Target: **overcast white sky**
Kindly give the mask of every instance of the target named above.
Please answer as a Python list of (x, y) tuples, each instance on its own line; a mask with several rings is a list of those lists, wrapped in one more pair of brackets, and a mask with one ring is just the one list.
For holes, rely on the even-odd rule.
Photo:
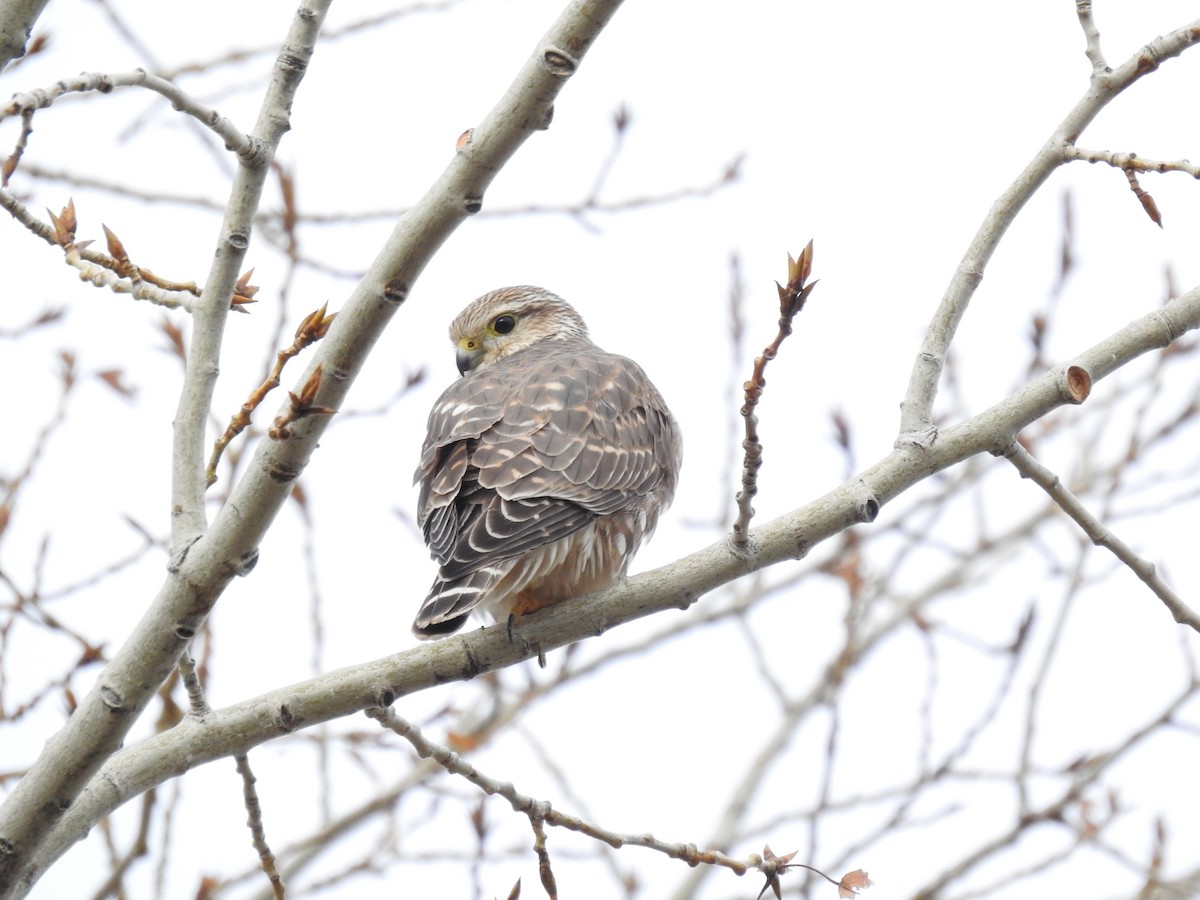
[[(766, 459), (757, 506), (762, 520), (796, 507), (840, 482), (844, 463), (831, 441), (828, 410), (842, 408), (852, 423), (861, 467), (890, 450), (910, 367), (926, 323), (983, 214), (1088, 87), (1083, 38), (1071, 0), (813, 3), (751, 0), (735, 5), (629, 1), (560, 96), (552, 128), (529, 141), (485, 197), (485, 212), (584, 198), (611, 146), (613, 111), (626, 106), (633, 124), (601, 196), (610, 203), (712, 182), (732, 159), (743, 157), (740, 181), (710, 198), (615, 215), (480, 217), (463, 225), (425, 272), (351, 394), (351, 408), (370, 409), (388, 398), (408, 372), (426, 366), (428, 379), (385, 418), (349, 419), (332, 427), (306, 476), (316, 517), (335, 524), (319, 534), (326, 610), (322, 670), (386, 655), (410, 646), (410, 618), (434, 569), (395, 511), (413, 508), (410, 480), (429, 403), (456, 374), (444, 327), (476, 295), (503, 284), (541, 283), (578, 305), (601, 346), (640, 360), (674, 408), (685, 432), (685, 469), (677, 503), (634, 569), (650, 568), (718, 538), (709, 523), (734, 487), (723, 482), (729, 409), (728, 257), (738, 252), (749, 293), (749, 345), (757, 351), (774, 334), (774, 279), (785, 277), (785, 256), (815, 238), (818, 289), (785, 353), (770, 370), (762, 411)], [(47, 450), (46, 471), (21, 498), (26, 515), (0, 548), (5, 569), (19, 570), (50, 530), (46, 586), (66, 584), (138, 545), (122, 514), (165, 533), (170, 429), (179, 375), (158, 331), (162, 311), (82, 285), (51, 250), (8, 221), (0, 223), (1, 327), (13, 327), (49, 304), (70, 308), (68, 324), (0, 347), (0, 381), (11, 385), (9, 423), (43, 418), (56, 390), (48, 348), (72, 347), (85, 371), (121, 368), (140, 396), (130, 405), (93, 381), (79, 388), (70, 425)], [(417, 199), (450, 158), (458, 135), (485, 115), (559, 11), (556, 0), (476, 0), (318, 48), (278, 158), (294, 172), (305, 213), (401, 209)], [(1023, 213), (993, 261), (959, 336), (959, 373), (973, 412), (999, 399), (1024, 377), (1026, 328), (1057, 274), (1061, 194), (1073, 192), (1079, 262), (1047, 355), (1061, 360), (1161, 302), (1167, 262), (1184, 290), (1200, 280), (1200, 187), (1183, 174), (1143, 178), (1168, 227), (1148, 222), (1118, 171), (1079, 164), (1056, 176)], [(652, 660), (586, 685), (573, 702), (581, 721), (564, 726), (561, 706), (534, 715), (556, 753), (589, 753), (597, 732), (611, 737), (587, 795), (595, 818), (615, 828), (701, 842), (713, 823), (693, 770), (647, 766), (630, 744), (700, 723), (705, 771), (737, 771), (757, 702), (717, 666), (727, 647), (717, 640), (664, 648)], [(112, 0), (153, 57), (115, 38), (100, 5), (82, 0), (53, 0), (38, 27), (51, 33), (52, 51), (3, 76), (4, 92), (32, 89), (77, 72), (166, 67), (280, 41), (293, 5), (225, 1), (186, 5)], [(224, 200), (229, 163), (206, 151), (159, 101), (130, 92), (38, 113), (26, 161), (165, 193)], [(285, 512), (253, 577), (234, 584), (214, 615), (218, 661), (209, 701), (220, 706), (313, 674), (298, 518)], [(1166, 615), (1131, 586), (1112, 601), (1145, 604), (1146, 616), (1080, 638), (1087, 681), (1063, 681), (1063, 708), (1076, 710), (1058, 754), (1060, 763), (1129, 726), (1110, 710), (1132, 691), (1156, 696), (1155, 647), (1178, 640)], [(204, 280), (217, 231), (214, 213), (174, 204), (147, 204), (17, 176), (13, 183), (36, 211), (75, 198), (84, 238), (112, 227), (138, 262), (169, 278)], [(1078, 143), (1162, 159), (1199, 158), (1198, 53), (1166, 65), (1103, 113)], [(184, 795), (231, 794), (222, 819), (201, 808), (177, 827), (202, 833), (201, 851), (171, 872), (171, 896), (187, 896), (200, 873), (249, 865), (231, 763), (189, 774)], [(253, 315), (231, 320), (216, 409), (233, 413), (261, 372), (284, 270), (281, 259), (256, 243), (248, 255), (263, 293)], [(906, 673), (900, 647), (886, 697), (869, 691), (844, 743), (861, 772), (887, 772), (880, 744), (904, 723), (924, 677)], [(1195, 15), (1194, 2), (1095, 0), (1110, 64)], [(147, 564), (71, 610), (78, 627), (115, 642), (156, 590), (162, 570)], [(393, 223), (385, 216), (358, 224), (304, 227), (301, 249), (347, 274), (364, 269)], [(271, 54), (183, 84), (248, 130)], [(62, 713), (49, 703), (0, 740), (0, 771), (26, 764)], [(879, 883), (869, 896), (900, 899), (919, 878), (910, 846), (858, 861)], [(1200, 586), (1190, 534), (1154, 532), (1152, 521), (1141, 526), (1185, 597)], [(336, 310), (353, 281), (305, 268), (292, 286), (290, 322), (326, 300)], [(814, 608), (779, 632), (778, 661), (800, 684), (810, 668), (790, 628), (837, 627)], [(1153, 772), (1130, 789), (1147, 810), (1168, 809), (1200, 846), (1196, 814), (1155, 789)], [(553, 782), (506, 756), (510, 743), (485, 760), (528, 792), (553, 796)], [(34, 433), (10, 425), (0, 429), (0, 471), (13, 471)], [(60, 670), (71, 649), (57, 646), (22, 664), (31, 685)], [(1129, 640), (1141, 683), (1123, 667), (1097, 671), (1107, 641)], [(535, 868), (518, 853), (485, 889), (500, 896), (520, 873), (532, 893)], [(647, 897), (682, 878), (677, 866), (646, 858)], [(705, 897), (753, 896), (759, 885), (720, 873)], [(72, 896), (78, 867), (55, 870), (34, 896)], [(264, 778), (267, 812), (312, 804)], [(335, 3), (331, 29), (390, 4)], [(626, 794), (663, 796), (653, 815), (629, 817)], [(408, 715), (456, 701), (451, 690), (401, 709)], [(1019, 570), (997, 578), (997, 590), (1023, 591)], [(1097, 896), (1113, 882), (1083, 887), (1073, 871), (1074, 896)], [(0, 149), (12, 146), (16, 124), (1, 122)], [(101, 851), (91, 842), (76, 853), (82, 867)], [(295, 746), (280, 752), (295, 762), (311, 751)], [(969, 704), (970, 684), (946, 687)]]

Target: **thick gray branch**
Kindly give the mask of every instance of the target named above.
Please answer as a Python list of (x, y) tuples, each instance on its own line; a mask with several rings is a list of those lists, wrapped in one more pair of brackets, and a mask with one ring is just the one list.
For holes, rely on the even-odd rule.
[(49, 0), (0, 0), (0, 72), (12, 61), (24, 55), (27, 42), (37, 19), (48, 4)]
[[(277, 436), (261, 441), (250, 466), (209, 529), (203, 535), (204, 430), (227, 303), (249, 235), (250, 194), (236, 191), (222, 231), (222, 241), (197, 318), (188, 376), (176, 423), (175, 472), (183, 474), (173, 488), (173, 511), (182, 520), (174, 532), (172, 573), (144, 617), (80, 706), (0, 810), (0, 896), (24, 896), (64, 846), (41, 848), (41, 841), (66, 810), (77, 808), (76, 793), (116, 749), (233, 576), (246, 573), (256, 558), (258, 545), (308, 460), (330, 417), (296, 415)], [(301, 383), (320, 378), (313, 405), (337, 410), (374, 343), (438, 247), (465, 218), (480, 208), (484, 191), (507, 160), (533, 131), (548, 127), (554, 98), (618, 7), (620, 0), (573, 0), (538, 45), (506, 94), (478, 127), (428, 193), (403, 218), (340, 313)], [(315, 38), (316, 17), (302, 5), (297, 21), (309, 17), (313, 34), (290, 42), (277, 65), (302, 70)], [(69, 844), (82, 837), (92, 822), (85, 815), (55, 829)], [(285, 105), (271, 108), (279, 120), (267, 124), (268, 129), (286, 129)], [(277, 708), (280, 728), (289, 728), (287, 714)], [(493, 667), (516, 661), (510, 654), (493, 663)], [(280, 415), (298, 412), (286, 404)], [(375, 698), (356, 707), (379, 704)]]
[(983, 277), (985, 268), (1005, 232), (1023, 206), (1057, 167), (1066, 161), (1065, 151), (1108, 103), (1143, 76), (1156, 69), (1162, 62), (1177, 56), (1200, 39), (1200, 19), (1165, 36), (1156, 38), (1113, 72), (1094, 72), (1088, 90), (1012, 184), (995, 202), (967, 249), (929, 325), (913, 368), (902, 408), (902, 415), (897, 444), (923, 444), (934, 440), (932, 409), (946, 355), (959, 323)]
[(751, 532), (753, 555), (735, 554), (727, 541), (718, 542), (671, 564), (620, 583), (581, 602), (564, 603), (521, 620), (510, 641), (504, 625), (479, 630), (289, 686), (198, 718), (190, 716), (173, 730), (148, 739), (114, 756), (86, 789), (35, 863), (41, 872), (114, 809), (152, 787), (199, 764), (243, 752), (268, 740), (373, 706), (387, 706), (404, 695), (475, 676), (602, 633), (617, 625), (673, 608), (685, 608), (706, 593), (745, 574), (805, 555), (817, 544), (855, 524), (871, 520), (880, 506), (932, 475), (977, 454), (1002, 452), (1022, 429), (1062, 405), (1075, 402), (1064, 375), (1071, 366), (1089, 371), (1093, 384), (1142, 354), (1165, 346), (1200, 325), (1200, 287), (1137, 320), (973, 418), (943, 431), (931, 447), (901, 447), (830, 493)]
[[(42, 754), (0, 808), (0, 896), (24, 893), (31, 886), (23, 872), (43, 838), (106, 759), (120, 747), (127, 733), (174, 666), (182, 649), (200, 626), (220, 590), (253, 559), (235, 543), (219, 540), (189, 549), (175, 527), (171, 574), (136, 628), (59, 733), (52, 737)], [(306, 0), (298, 11), (277, 62), (253, 138), (262, 147), (259, 153), (242, 153), (214, 264), (195, 314), (195, 327), (175, 427), (173, 512), (177, 522), (191, 522), (182, 534), (185, 541), (193, 539), (196, 520), (203, 521), (204, 431), (217, 370), (221, 337), (233, 286), (249, 240), (250, 226), (274, 150), (288, 126), (288, 109), (308, 62), (328, 0)]]

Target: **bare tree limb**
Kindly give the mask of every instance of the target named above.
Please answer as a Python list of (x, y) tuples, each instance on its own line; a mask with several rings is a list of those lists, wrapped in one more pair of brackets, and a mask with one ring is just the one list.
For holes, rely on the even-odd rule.
[(1198, 685), (1193, 681), (1185, 686), (1160, 714), (1129, 735), (1117, 746), (1110, 751), (1087, 761), (1072, 773), (1074, 777), (1058, 796), (1046, 803), (1025, 811), (1004, 831), (993, 839), (966, 854), (958, 861), (933, 878), (917, 895), (921, 897), (939, 897), (945, 889), (991, 857), (1000, 849), (1014, 844), (1024, 836), (1031, 822), (1064, 822), (1067, 814), (1079, 804), (1086, 789), (1097, 782), (1099, 778), (1151, 734), (1157, 726), (1170, 722), (1182, 707), (1194, 698)]
[(1086, 55), (1092, 66), (1093, 77), (1097, 77), (1106, 73), (1108, 69), (1107, 63), (1101, 48), (1101, 38), (1094, 17), (1092, 0), (1076, 0), (1077, 14), (1087, 42)]
[(654, 850), (673, 859), (680, 859), (693, 866), (703, 863), (727, 868), (739, 875), (760, 867), (764, 861), (756, 854), (744, 860), (734, 859), (718, 851), (703, 851), (692, 844), (662, 841), (649, 834), (623, 834), (606, 829), (553, 809), (549, 802), (520, 793), (511, 783), (490, 777), (452, 751), (427, 739), (416, 726), (401, 718), (390, 708), (367, 708), (366, 713), (382, 725), (407, 740), (422, 759), (432, 759), (448, 772), (463, 777), (490, 795), (498, 795), (507, 800), (514, 810), (528, 816), (533, 823), (542, 822), (575, 831), (601, 841), (613, 847), (636, 846)]
[(228, 148), (243, 157), (252, 156), (260, 151), (254, 140), (237, 129), (231, 121), (193, 97), (174, 83), (149, 73), (142, 69), (119, 73), (83, 73), (68, 79), (63, 79), (48, 88), (14, 94), (8, 103), (0, 109), (0, 119), (16, 115), (24, 115), (47, 107), (64, 94), (97, 91), (104, 93), (123, 87), (141, 87), (159, 94), (171, 102), (173, 108), (190, 116), (211, 130), (224, 141)]
[(187, 543), (203, 524), (203, 438), (215, 378), (223, 326), (240, 265), (249, 242), (249, 219), (256, 207), (274, 149), (287, 127), (291, 100), (306, 67), (328, 0), (307, 0), (295, 16), (262, 107), (254, 141), (259, 152), (242, 156), (213, 268), (196, 309), (193, 341), (176, 421), (173, 492), (175, 569), (145, 616), (59, 733), (51, 739), (37, 761), (0, 808), (0, 895), (25, 893), (33, 884), (21, 874), (32, 853), (96, 770), (118, 747), (172, 668), (223, 586), (247, 564), (244, 556), (232, 564), (229, 557), (197, 553), (191, 569), (180, 571)]
[(26, 53), (26, 45), (36, 21), (50, 0), (0, 0), (0, 72), (12, 61)]
[[(941, 432), (933, 447), (900, 447), (838, 488), (804, 506), (751, 531), (752, 555), (738, 555), (725, 539), (666, 566), (629, 579), (578, 602), (566, 603), (524, 618), (511, 640), (505, 624), (470, 632), (347, 669), (339, 670), (215, 711), (201, 721), (190, 716), (177, 727), (117, 753), (85, 789), (31, 865), (34, 872), (41, 872), (111, 811), (146, 790), (197, 765), (240, 752), (277, 737), (374, 706), (389, 706), (399, 697), (449, 682), (469, 679), (604, 632), (617, 625), (672, 608), (686, 608), (708, 592), (743, 575), (808, 554), (814, 546), (853, 525), (873, 521), (882, 505), (925, 479), (976, 454), (1002, 452), (1023, 428), (1063, 405), (1079, 402), (1067, 373), (1075, 367), (1091, 373), (1091, 385), (1141, 355), (1166, 346), (1200, 324), (1200, 286), (1131, 323), (1068, 362), (1045, 373), (990, 409)], [(885, 620), (859, 639), (869, 645), (896, 624)], [(891, 617), (908, 618), (908, 609), (897, 609)]]
[(936, 438), (932, 409), (946, 355), (959, 324), (993, 254), (1017, 213), (1057, 167), (1067, 159), (1066, 150), (1106, 105), (1127, 88), (1166, 61), (1176, 57), (1200, 40), (1200, 19), (1155, 39), (1115, 70), (1102, 69), (1093, 73), (1088, 90), (1006, 191), (998, 198), (968, 247), (928, 327), (911, 374), (903, 404), (897, 445), (927, 445)]
[(1144, 157), (1132, 152), (1122, 152), (1085, 149), (1072, 144), (1063, 148), (1064, 159), (1071, 161), (1077, 160), (1092, 163), (1103, 163), (1123, 171), (1154, 173), (1181, 172), (1200, 180), (1200, 166), (1185, 159), (1177, 160), (1159, 160)]
[(1056, 504), (1074, 520), (1093, 543), (1109, 550), (1158, 596), (1177, 622), (1200, 632), (1200, 616), (1183, 601), (1158, 573), (1155, 565), (1144, 559), (1093, 515), (1084, 505), (1062, 482), (1058, 476), (1034, 457), (1017, 441), (1013, 441), (1001, 454), (1014, 465), (1023, 478), (1029, 478), (1046, 492)]
[[(0, 894), (25, 895), (45, 868), (38, 846), (66, 809), (75, 809), (75, 794), (118, 746), (230, 580), (252, 569), (260, 541), (310, 457), (330, 416), (308, 416), (290, 424), (287, 434), (261, 442), (250, 465), (208, 531), (204, 532), (204, 427), (216, 374), (216, 361), (228, 302), (248, 240), (256, 193), (269, 170), (270, 152), (265, 152), (252, 180), (244, 167), (237, 180), (248, 189), (233, 191), (218, 253), (197, 310), (187, 374), (176, 419), (173, 551), (170, 575), (144, 617), (78, 709), (0, 809)], [(619, 0), (573, 0), (541, 41), (503, 98), (465, 142), (441, 177), (400, 222), (345, 305), (300, 383), (307, 385), (316, 372), (324, 372), (311, 400), (322, 408), (337, 410), (378, 336), (404, 300), (424, 266), (457, 225), (480, 208), (486, 186), (530, 134), (549, 125), (553, 101), (619, 5)], [(301, 5), (277, 67), (277, 79), (265, 102), (259, 125), (278, 135), (286, 128), (287, 103), (276, 104), (285, 85), (293, 90), (313, 47), (326, 2)], [(381, 704), (373, 698), (357, 708)]]
[(744, 402), (740, 410), (744, 425), (742, 487), (734, 496), (738, 513), (731, 530), (731, 544), (740, 553), (748, 550), (749, 528), (754, 512), (752, 501), (757, 492), (758, 473), (763, 463), (763, 450), (758, 430), (757, 406), (766, 387), (765, 370), (768, 363), (776, 357), (783, 342), (792, 332), (795, 317), (803, 308), (817, 282), (808, 283), (813, 257), (813, 243), (811, 239), (795, 260), (788, 253), (788, 277), (785, 285), (776, 284), (780, 307), (776, 336), (755, 360), (750, 379), (744, 383)]

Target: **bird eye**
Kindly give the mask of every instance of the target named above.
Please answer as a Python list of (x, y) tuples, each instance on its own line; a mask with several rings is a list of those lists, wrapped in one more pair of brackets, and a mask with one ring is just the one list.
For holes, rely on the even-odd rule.
[(510, 315), (501, 315), (495, 319), (492, 326), (495, 332), (501, 335), (505, 335), (511, 332), (515, 328), (516, 322), (515, 318)]

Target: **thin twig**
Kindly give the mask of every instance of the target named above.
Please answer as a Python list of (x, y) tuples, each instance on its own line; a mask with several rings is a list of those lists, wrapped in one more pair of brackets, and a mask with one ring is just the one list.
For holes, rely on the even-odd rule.
[(200, 679), (197, 672), (195, 661), (190, 652), (186, 651), (179, 656), (178, 669), (189, 700), (190, 714), (199, 718), (204, 718), (212, 709), (206, 699)]
[[(244, 804), (248, 814), (247, 825), (250, 829), (254, 848), (258, 852), (262, 869), (268, 877), (275, 899), (282, 900), (285, 896), (285, 888), (273, 854), (266, 839), (261, 806), (256, 789), (256, 779), (250, 766), (247, 753), (234, 754), (237, 770), (242, 779)], [(189, 699), (191, 715), (202, 718), (212, 710), (206, 699), (201, 681), (190, 653), (186, 651), (180, 657), (178, 668)]]
[(1109, 69), (1101, 48), (1100, 35), (1093, 16), (1092, 0), (1076, 0), (1077, 14), (1087, 42), (1086, 55), (1092, 66), (1092, 73), (1094, 78), (1108, 73)]
[(1012, 463), (1024, 478), (1029, 478), (1046, 492), (1081, 528), (1094, 544), (1109, 550), (1158, 596), (1177, 622), (1200, 632), (1200, 616), (1186, 604), (1160, 576), (1155, 565), (1144, 559), (1087, 510), (1083, 504), (1062, 482), (1058, 476), (1029, 453), (1019, 442), (1014, 440), (1006, 449), (1002, 455)]
[(22, 127), (13, 151), (0, 167), (0, 187), (7, 187), (11, 176), (15, 172), (27, 146), (29, 136), (32, 132), (32, 126), (33, 110), (27, 109), (22, 114)]
[(490, 795), (498, 795), (507, 800), (515, 811), (554, 826), (563, 827), (603, 842), (618, 849), (627, 845), (638, 846), (657, 851), (673, 859), (680, 859), (692, 866), (703, 864), (721, 866), (741, 875), (764, 864), (760, 856), (753, 854), (743, 860), (734, 859), (716, 850), (702, 851), (692, 844), (662, 842), (649, 834), (625, 834), (614, 832), (554, 810), (548, 802), (522, 794), (510, 783), (489, 777), (456, 753), (425, 738), (419, 729), (396, 714), (393, 708), (372, 707), (365, 710), (366, 714), (408, 741), (423, 760), (431, 758), (449, 772), (468, 780)]
[(276, 900), (285, 900), (286, 890), (276, 864), (275, 858), (266, 839), (262, 816), (262, 812), (255, 785), (257, 780), (250, 767), (247, 754), (235, 754), (237, 770), (243, 781), (243, 798), (248, 815), (247, 824), (250, 829), (254, 848), (258, 852), (262, 868), (269, 880)]
[(1127, 172), (1158, 173), (1179, 172), (1200, 180), (1200, 165), (1185, 159), (1173, 160), (1161, 160), (1144, 157), (1132, 152), (1095, 150), (1068, 144), (1062, 150), (1063, 158), (1068, 161), (1079, 161), (1091, 163), (1102, 163)]
[(766, 385), (764, 374), (766, 366), (777, 354), (782, 343), (792, 332), (793, 320), (803, 307), (816, 282), (806, 283), (812, 269), (813, 243), (811, 239), (798, 258), (794, 259), (788, 254), (788, 277), (786, 285), (776, 284), (779, 296), (780, 312), (777, 334), (772, 342), (755, 361), (751, 379), (744, 384), (745, 402), (740, 411), (745, 424), (745, 437), (742, 444), (744, 452), (742, 475), (742, 489), (736, 495), (738, 515), (732, 529), (732, 544), (736, 551), (744, 553), (748, 547), (750, 522), (754, 514), (752, 500), (757, 491), (758, 472), (762, 464), (762, 446), (757, 429), (758, 421), (755, 411)]
[(235, 127), (231, 121), (198, 100), (173, 82), (139, 69), (118, 73), (82, 73), (71, 78), (63, 79), (46, 88), (14, 94), (9, 102), (0, 108), (0, 120), (16, 115), (24, 116), (48, 107), (64, 94), (98, 92), (107, 93), (117, 88), (140, 87), (159, 94), (168, 100), (174, 109), (191, 117), (215, 133), (224, 143), (226, 147), (244, 157), (250, 157), (260, 149), (255, 141)]
[(217, 481), (216, 468), (227, 445), (251, 423), (251, 416), (269, 393), (280, 385), (282, 371), (287, 362), (313, 343), (324, 337), (336, 314), (327, 314), (327, 304), (323, 304), (320, 308), (307, 315), (297, 328), (291, 345), (277, 353), (274, 366), (266, 379), (255, 389), (232, 419), (224, 432), (214, 445), (206, 471), (207, 482), (210, 487)]
[[(1148, 43), (1116, 69), (1094, 77), (1088, 89), (1022, 171), (994, 203), (963, 256), (928, 327), (914, 364), (902, 408), (897, 445), (928, 449), (939, 435), (932, 412), (941, 374), (958, 327), (994, 253), (1007, 230), (1026, 203), (1058, 167), (1068, 160), (1065, 152), (1106, 105), (1133, 84), (1200, 41), (1200, 21), (1192, 22)], [(1090, 3), (1083, 0), (1076, 4), (1082, 18), (1090, 16)]]

